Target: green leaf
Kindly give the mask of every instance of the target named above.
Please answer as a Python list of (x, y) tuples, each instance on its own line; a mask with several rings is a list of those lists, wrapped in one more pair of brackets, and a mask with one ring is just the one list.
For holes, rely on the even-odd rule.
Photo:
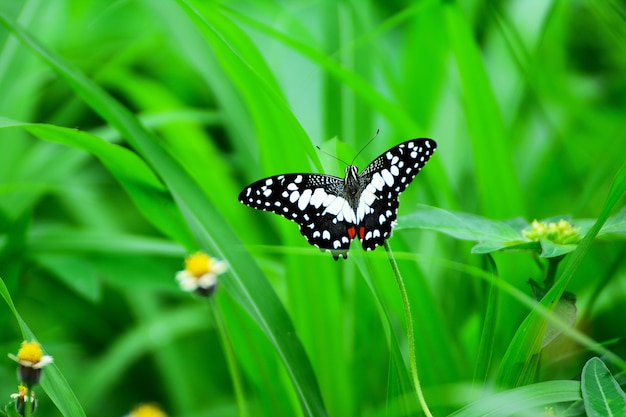
[[(398, 218), (397, 230), (416, 228), (414, 229), (432, 230), (449, 235), (458, 239), (479, 242), (472, 248), (471, 253), (484, 254), (502, 250), (518, 250), (525, 249), (541, 251), (540, 256), (546, 258), (556, 257), (572, 252), (577, 248), (577, 244), (558, 244), (546, 239), (542, 239), (538, 242), (529, 240), (523, 237), (521, 231), (529, 225), (523, 219), (516, 219), (504, 221), (493, 220), (469, 213), (454, 212), (439, 208), (420, 205), (421, 208)], [(610, 233), (626, 233), (626, 208), (622, 208), (616, 215), (610, 217), (605, 225), (598, 234), (598, 236)], [(582, 225), (581, 230), (586, 232), (592, 225), (593, 221), (582, 219), (570, 221), (576, 226)]]
[(506, 247), (508, 242), (517, 241), (521, 240), (521, 236), (520, 231), (515, 229), (507, 223), (488, 219), (473, 214), (454, 212), (435, 207), (421, 206), (422, 208), (399, 218), (397, 229), (410, 228), (416, 228), (436, 231), (447, 234), (459, 239), (482, 242), (493, 242), (495, 247), (499, 243), (501, 247)]
[(555, 403), (581, 400), (580, 387), (578, 381), (548, 381), (509, 390), (492, 395), (487, 395), (455, 412), (447, 417), (495, 417), (506, 416), (523, 411), (539, 407), (544, 407)]
[[(567, 293), (560, 298), (553, 312), (555, 316), (561, 319), (565, 323), (572, 327), (574, 326), (576, 320), (577, 312), (576, 301), (574, 297), (566, 297)], [(563, 332), (563, 328), (551, 322), (547, 326), (542, 344), (542, 348), (544, 348), (559, 336)]]
[(560, 244), (555, 243), (547, 239), (540, 239), (541, 250), (541, 256), (547, 258), (555, 257), (563, 255), (571, 252), (575, 250), (577, 246), (576, 244), (570, 244), (566, 245)]
[[(533, 309), (527, 316), (517, 330), (503, 358), (496, 380), (499, 386), (518, 386), (530, 382), (533, 377), (533, 364), (541, 348), (546, 328), (546, 320), (537, 309)], [(539, 303), (544, 307), (554, 308), (570, 281), (589, 249), (593, 241), (617, 203), (622, 197), (626, 191), (626, 163), (621, 168), (615, 176), (605, 203), (597, 220), (585, 235), (583, 239), (569, 258), (560, 275), (552, 287)], [(624, 364), (616, 355), (610, 355), (611, 359), (619, 363)]]
[(588, 417), (611, 417), (626, 416), (626, 395), (601, 359), (594, 357), (587, 361), (582, 371), (581, 386), (585, 409)]

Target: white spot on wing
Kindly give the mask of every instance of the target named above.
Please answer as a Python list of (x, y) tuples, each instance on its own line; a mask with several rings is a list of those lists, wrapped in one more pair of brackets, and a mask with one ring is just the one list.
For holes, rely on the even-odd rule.
[(389, 171), (389, 170), (386, 169), (380, 172), (385, 182), (388, 186), (392, 186), (394, 182), (394, 179), (392, 175)]
[(327, 194), (327, 196), (326, 197), (322, 203), (323, 206), (326, 207), (334, 201), (337, 197), (331, 194)]
[(362, 201), (368, 206), (371, 206), (372, 204), (376, 199), (376, 195), (370, 190), (368, 185), (368, 187), (362, 192), (360, 199)]
[(346, 202), (346, 200), (340, 197), (335, 197), (332, 201), (327, 207), (325, 211), (325, 213), (330, 213), (336, 215), (341, 211), (343, 206)]
[(309, 189), (305, 189), (302, 193), (298, 201), (298, 209), (303, 210), (308, 206), (312, 193), (313, 192)]
[(353, 223), (360, 223), (366, 215), (372, 213), (373, 211), (369, 204), (367, 204), (365, 200), (361, 198), (358, 205), (356, 213), (356, 219)]
[(373, 175), (371, 183), (377, 190), (382, 190), (382, 189), (384, 186), (385, 182), (384, 180), (378, 172), (377, 172)]
[(300, 195), (301, 194), (297, 191), (293, 191), (289, 197), (289, 199), (291, 203), (295, 203), (295, 201), (297, 201)]
[(328, 195), (323, 188), (316, 188), (312, 195), (310, 199), (310, 204), (314, 205), (317, 208), (321, 207), (320, 206), (325, 200)]
[(322, 238), (328, 240), (330, 240), (330, 232), (328, 230), (324, 230), (322, 234)]

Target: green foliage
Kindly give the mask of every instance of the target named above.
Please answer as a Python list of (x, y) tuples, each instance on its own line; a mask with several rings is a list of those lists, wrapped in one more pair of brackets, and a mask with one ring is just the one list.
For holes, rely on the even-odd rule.
[[(626, 226), (623, 116), (626, 110), (623, 11), (618, 3), (549, 1), (523, 6), (518, 2), (270, 2), (173, 0), (136, 2), (0, 0), (0, 295), (0, 352), (14, 353), (22, 340), (36, 338), (54, 359), (36, 390), (39, 416), (125, 416), (136, 404), (157, 402), (171, 416), (387, 416), (584, 415), (619, 415), (624, 406), (624, 392), (597, 355), (615, 372), (626, 372), (623, 321), (626, 299), (623, 289)], [(306, 171), (341, 175), (344, 165), (316, 151), (315, 145), (349, 162), (379, 128), (381, 134), (355, 158), (360, 167), (391, 146), (414, 137), (433, 137), (439, 145), (435, 156), (400, 199), (398, 225), (386, 248), (366, 253), (354, 242), (348, 259), (337, 261), (307, 244), (293, 224), (277, 216), (254, 211), (238, 203), (237, 195), (245, 185), (266, 175)], [(210, 301), (181, 292), (174, 278), (186, 255), (199, 249), (229, 265)], [(0, 404), (12, 411), (9, 394), (16, 391), (15, 362), (0, 360)]]
[(582, 372), (581, 385), (582, 396), (585, 404), (585, 411), (589, 417), (619, 416), (626, 414), (626, 395), (600, 358), (595, 357), (589, 360), (585, 365)]

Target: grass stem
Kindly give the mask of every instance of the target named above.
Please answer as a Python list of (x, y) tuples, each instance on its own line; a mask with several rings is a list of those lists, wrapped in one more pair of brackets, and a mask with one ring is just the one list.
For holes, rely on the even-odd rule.
[(219, 333), (229, 372), (231, 376), (237, 404), (238, 414), (241, 417), (246, 417), (249, 415), (246, 403), (246, 399), (240, 374), (231, 340), (219, 309), (216, 302), (215, 297), (211, 297), (209, 301), (210, 309)]
[(424, 413), (428, 417), (433, 417), (429, 409), (424, 397), (419, 380), (416, 359), (415, 341), (413, 323), (409, 300), (404, 283), (397, 264), (387, 240), (385, 241), (384, 246), (401, 295), (406, 322), (409, 354), (409, 359), (410, 371), (416, 394), (421, 407)]

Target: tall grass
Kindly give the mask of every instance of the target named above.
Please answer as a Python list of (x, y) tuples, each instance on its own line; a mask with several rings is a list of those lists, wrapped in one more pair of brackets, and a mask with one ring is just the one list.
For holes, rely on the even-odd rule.
[[(613, 371), (624, 371), (624, 216), (605, 221), (623, 205), (626, 188), (624, 114), (626, 110), (623, 11), (618, 3), (516, 2), (322, 2), (80, 1), (0, 0), (0, 231), (0, 291), (9, 308), (0, 308), (0, 350), (13, 353), (24, 338), (36, 337), (56, 364), (44, 371), (43, 388), (38, 393), (42, 415), (122, 416), (138, 403), (156, 402), (172, 416), (410, 416), (422, 414), (416, 391), (422, 390), (432, 415), (482, 416), (541, 411), (558, 403), (580, 401), (580, 384), (575, 382), (588, 358), (600, 353)], [(345, 165), (316, 150), (315, 145), (349, 163), (379, 128), (381, 133), (354, 161), (361, 168), (389, 147), (413, 137), (433, 137), (439, 145), (434, 157), (401, 197), (399, 226), (385, 249), (365, 252), (354, 242), (348, 260), (337, 260), (309, 245), (292, 222), (240, 205), (236, 196), (245, 185), (264, 176), (290, 172), (321, 172), (341, 176)], [(514, 251), (473, 251), (471, 241), (488, 222), (467, 223), (465, 236), (426, 216), (423, 204), (505, 223), (517, 231), (533, 219), (566, 218), (588, 230), (585, 239), (551, 262), (528, 243)], [(173, 277), (187, 254), (200, 249), (230, 264), (210, 301), (180, 292)], [(564, 292), (575, 294), (578, 320), (573, 330), (553, 309)], [(527, 279), (543, 280), (553, 261), (556, 280), (538, 304)], [(15, 392), (14, 363), (0, 361), (0, 397)], [(542, 348), (545, 329), (551, 326), (564, 334)], [(413, 362), (419, 374), (419, 387), (414, 386)], [(407, 318), (403, 288), (412, 314)]]

